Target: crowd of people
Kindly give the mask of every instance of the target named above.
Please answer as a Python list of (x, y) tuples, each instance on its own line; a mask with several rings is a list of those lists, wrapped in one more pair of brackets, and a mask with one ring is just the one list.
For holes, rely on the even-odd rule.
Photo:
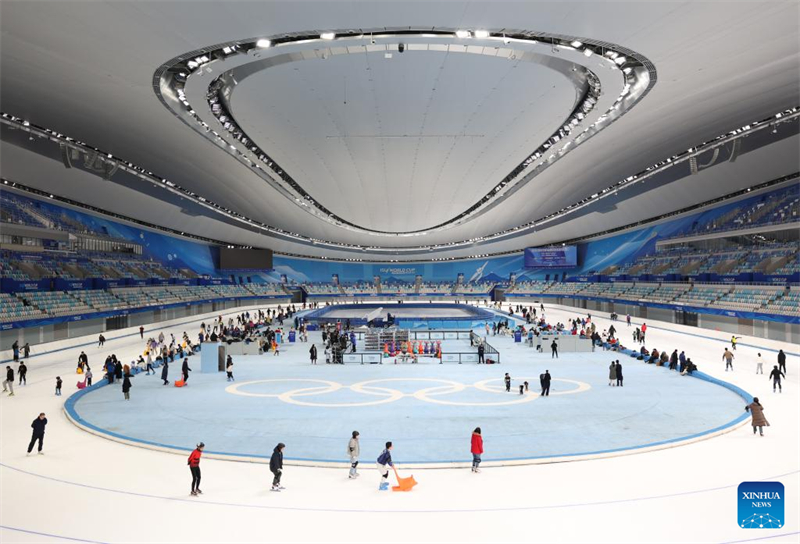
[[(296, 315), (295, 306), (279, 307), (275, 309), (246, 311), (225, 320), (220, 316), (208, 324), (202, 322), (196, 344), (185, 331), (179, 341), (172, 333), (168, 337), (162, 332), (146, 339), (144, 353), (126, 365), (112, 353), (107, 355), (103, 364), (104, 378), (110, 384), (120, 382), (124, 400), (129, 400), (133, 376), (141, 372), (156, 375), (156, 368), (162, 367), (161, 380), (168, 386), (169, 364), (181, 361), (181, 380), (185, 386), (191, 371), (188, 360), (202, 342), (258, 342), (262, 353), (273, 351), (277, 356), (285, 319), (294, 319), (291, 333), (296, 333), (302, 343), (308, 341), (306, 325)], [(614, 323), (600, 333), (590, 315), (571, 318), (566, 323), (548, 324), (542, 304), (538, 316), (536, 307), (517, 305), (516, 311), (526, 323), (514, 326), (507, 319), (485, 325), (486, 335), (512, 334), (516, 329), (525, 334), (531, 344), (545, 332), (578, 335), (591, 338), (593, 344), (619, 351), (623, 350)], [(641, 344), (637, 359), (656, 366), (663, 366), (684, 375), (697, 371), (697, 367), (684, 351), (648, 350), (644, 345), (648, 325), (644, 323), (633, 331), (633, 340)], [(348, 322), (324, 325), (321, 332), (326, 364), (341, 364), (343, 353), (356, 351), (357, 339)], [(393, 442), (386, 442), (385, 447), (376, 460), (380, 477), (379, 490), (387, 490), (389, 470), (394, 468), (392, 457)], [(280, 443), (274, 448), (270, 461), (273, 491), (285, 490), (282, 484), (284, 443)], [(350, 464), (348, 478), (359, 478), (360, 433), (354, 430), (348, 441), (346, 454)], [(188, 462), (192, 478), (191, 495), (200, 495), (200, 460), (206, 444), (200, 442), (190, 456)], [(752, 415), (753, 433), (763, 436), (763, 427), (768, 426), (763, 406), (757, 397), (744, 408)], [(42, 454), (47, 417), (42, 413), (30, 424), (33, 431), (28, 449), (30, 455), (38, 442), (38, 453)], [(781, 392), (786, 370), (786, 355), (781, 349), (768, 378), (772, 383), (774, 392)], [(471, 436), (472, 472), (478, 473), (484, 446), (481, 428), (476, 427)], [(83, 377), (81, 388), (92, 386), (92, 372), (87, 354), (82, 350), (78, 358), (76, 372)], [(624, 384), (623, 367), (618, 358), (609, 365), (608, 386), (621, 388)], [(730, 350), (726, 347), (722, 355), (726, 372), (733, 370), (737, 337), (732, 337)], [(541, 397), (549, 396), (552, 377), (548, 369), (539, 376)], [(8, 365), (3, 388), (14, 393), (15, 372)], [(24, 360), (19, 362), (17, 374), (20, 386), (27, 383), (27, 367)], [(30, 348), (27, 343), (21, 350), (16, 341), (13, 348), (15, 362), (21, 352), (29, 357)], [(232, 357), (228, 356), (225, 366), (228, 381), (234, 381)], [(509, 373), (505, 373), (503, 380), (506, 392), (511, 392), (513, 381)], [(478, 340), (479, 362), (483, 362), (484, 340), (475, 335)], [(755, 373), (763, 375), (763, 360), (758, 352)], [(518, 384), (520, 396), (529, 392), (529, 383), (525, 381)], [(317, 363), (317, 347), (312, 344), (309, 351), (312, 364)], [(63, 380), (58, 375), (54, 394), (61, 395)], [(97, 346), (103, 348), (106, 340), (101, 334)], [(144, 327), (139, 327), (140, 336), (144, 339)], [(557, 357), (557, 345), (553, 345), (553, 354)], [(509, 316), (514, 317), (515, 309), (510, 308)]]

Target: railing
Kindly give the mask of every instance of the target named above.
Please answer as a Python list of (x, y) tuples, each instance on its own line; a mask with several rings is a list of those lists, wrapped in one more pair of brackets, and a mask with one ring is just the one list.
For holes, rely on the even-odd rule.
[[(342, 356), (343, 363), (374, 364), (394, 364), (403, 359), (403, 355), (384, 357), (383, 352), (364, 352), (360, 353), (347, 353)], [(443, 352), (439, 363), (478, 363), (478, 356), (477, 352)], [(416, 355), (416, 359), (436, 359), (434, 356)], [(499, 354), (492, 353), (489, 358), (494, 359), (498, 364), (500, 361)], [(412, 364), (413, 358), (410, 355), (404, 362), (408, 364)]]

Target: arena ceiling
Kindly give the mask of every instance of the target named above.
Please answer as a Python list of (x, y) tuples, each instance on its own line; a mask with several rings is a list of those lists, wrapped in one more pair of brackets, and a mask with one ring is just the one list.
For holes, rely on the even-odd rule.
[[(475, 247), (461, 248), (457, 254), (484, 253), (559, 240), (554, 232), (494, 242), (481, 238), (554, 214), (666, 158), (746, 124), (800, 105), (800, 47), (797, 40), (800, 9), (797, 3), (638, 3), (286, 2), (282, 3), (62, 2), (4, 2), (0, 7), (0, 110), (98, 148), (182, 187), (187, 192), (256, 223), (317, 240), (387, 249), (473, 240)], [(142, 220), (167, 202), (185, 209), (171, 192), (159, 194), (116, 177), (77, 181), (75, 172), (59, 176), (58, 156), (13, 140), (4, 126), (3, 176)], [(674, 187), (668, 200), (662, 187), (629, 195), (641, 210), (662, 213), (756, 182), (757, 163), (715, 177), (696, 193)], [(799, 170), (795, 137), (777, 152), (759, 151), (773, 178)], [(250, 228), (248, 242), (311, 256), (323, 251), (289, 237), (254, 237)], [(580, 222), (579, 236), (627, 224), (630, 216), (598, 212)], [(182, 214), (161, 213), (158, 224), (200, 230)], [(178, 87), (174, 78), (190, 60), (209, 54), (209, 63), (200, 62)], [(527, 161), (566, 126), (571, 127), (549, 151)], [(207, 230), (221, 218), (219, 210), (201, 209)], [(231, 243), (241, 243), (234, 227), (218, 228)], [(212, 88), (229, 119), (213, 111)], [(259, 37), (272, 39), (272, 47), (251, 47)], [(581, 109), (593, 90), (600, 90), (587, 111)], [(626, 58), (623, 63), (602, 54), (609, 49)], [(229, 58), (211, 53), (235, 45)], [(48, 167), (40, 166), (30, 151), (47, 158)], [(336, 32), (336, 40), (321, 40), (324, 31)], [(235, 121), (237, 139), (223, 127)], [(586, 111), (585, 118), (569, 123), (576, 111)], [(455, 36), (458, 28), (473, 31), (470, 36)], [(583, 53), (588, 43), (595, 48), (592, 57)]]

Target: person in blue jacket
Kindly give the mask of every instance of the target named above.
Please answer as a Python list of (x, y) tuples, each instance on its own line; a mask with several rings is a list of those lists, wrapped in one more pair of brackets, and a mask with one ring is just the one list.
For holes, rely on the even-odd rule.
[(379, 487), (379, 490), (384, 491), (389, 489), (388, 477), (389, 473), (389, 467), (394, 468), (391, 456), (391, 450), (393, 446), (392, 442), (388, 441), (385, 445), (385, 448), (378, 458), (377, 461), (377, 467), (381, 475), (381, 479)]

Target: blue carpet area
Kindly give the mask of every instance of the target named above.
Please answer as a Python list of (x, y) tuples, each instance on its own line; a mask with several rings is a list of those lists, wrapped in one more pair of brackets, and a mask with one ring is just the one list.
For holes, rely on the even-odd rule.
[[(387, 439), (395, 442), (394, 458), (399, 462), (470, 461), (470, 436), (476, 425), (482, 427), (485, 443), (484, 460), (548, 457), (633, 448), (689, 436), (725, 425), (743, 414), (744, 401), (736, 394), (716, 385), (623, 357), (625, 388), (608, 387), (608, 367), (613, 353), (563, 354), (558, 361), (517, 344), (503, 350), (503, 365), (310, 365), (303, 361), (307, 347), (298, 344), (290, 355), (237, 357), (234, 384), (226, 382), (225, 374), (211, 375), (193, 372), (186, 388), (165, 387), (157, 377), (140, 374), (134, 378), (130, 401), (124, 401), (119, 384), (92, 391), (74, 405), (79, 416), (94, 426), (138, 440), (189, 449), (200, 440), (206, 443), (207, 451), (267, 457), (279, 440), (287, 444), (286, 458), (345, 461), (345, 449), (352, 430), (360, 430), (363, 462), (373, 462)], [(528, 379), (532, 393), (539, 391), (539, 374), (548, 368), (554, 378), (549, 398), (519, 394), (518, 385)], [(501, 382), (505, 371), (513, 377), (512, 393), (505, 392)], [(177, 378), (177, 367), (173, 368), (169, 379)]]

